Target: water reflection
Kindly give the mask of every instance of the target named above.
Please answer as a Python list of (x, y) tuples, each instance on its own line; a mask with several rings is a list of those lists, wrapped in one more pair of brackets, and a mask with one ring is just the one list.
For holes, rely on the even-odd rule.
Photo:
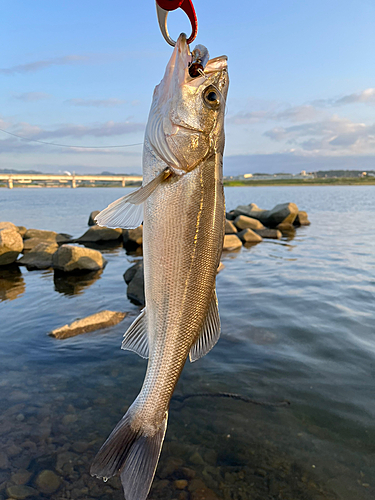
[(54, 282), (55, 290), (60, 293), (69, 296), (82, 294), (85, 290), (97, 281), (101, 276), (102, 270), (101, 270), (88, 273), (75, 275), (56, 271), (54, 273)]
[(0, 266), (0, 301), (10, 300), (14, 300), (25, 292), (25, 283), (20, 269), (17, 264), (13, 264), (8, 266)]

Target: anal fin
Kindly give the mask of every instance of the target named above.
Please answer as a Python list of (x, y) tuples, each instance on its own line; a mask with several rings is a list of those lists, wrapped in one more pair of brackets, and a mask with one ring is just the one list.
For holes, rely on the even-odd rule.
[(143, 358), (148, 358), (149, 356), (148, 336), (146, 314), (146, 308), (144, 308), (139, 315), (133, 322), (125, 333), (124, 336), (121, 348), (125, 350), (130, 350), (136, 353)]
[(218, 341), (221, 333), (221, 328), (216, 291), (215, 289), (208, 309), (207, 315), (200, 334), (190, 351), (189, 356), (190, 361), (193, 362), (206, 355), (215, 345)]

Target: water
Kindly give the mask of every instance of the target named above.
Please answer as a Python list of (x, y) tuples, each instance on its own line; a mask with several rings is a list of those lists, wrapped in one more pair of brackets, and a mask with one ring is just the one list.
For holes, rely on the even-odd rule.
[[(308, 212), (311, 226), (298, 229), (294, 239), (269, 240), (247, 249), (223, 255), (224, 270), (216, 278), (223, 332), (221, 340), (209, 355), (193, 364), (187, 363), (175, 393), (232, 392), (263, 402), (291, 401), (289, 407), (269, 407), (220, 398), (195, 397), (182, 403), (172, 400), (166, 440), (150, 499), (191, 500), (220, 498), (226, 500), (373, 499), (375, 494), (375, 400), (374, 396), (375, 348), (375, 234), (373, 223), (375, 208), (375, 187), (267, 187), (226, 189), (227, 209), (253, 202), (266, 209), (289, 200)], [(103, 250), (109, 265), (93, 279), (58, 281), (51, 271), (29, 271), (22, 267), (2, 274), (0, 289), (0, 409), (0, 500), (10, 497), (9, 486), (22, 481), (34, 489), (35, 498), (68, 499), (123, 499), (117, 478), (104, 483), (88, 476), (89, 464), (101, 444), (138, 393), (147, 363), (136, 355), (119, 349), (123, 332), (139, 311), (127, 299), (123, 272), (139, 257), (126, 254), (122, 247)], [(106, 205), (129, 190), (93, 189), (0, 189), (0, 218), (23, 226), (60, 231), (78, 236), (85, 231), (89, 213)], [(106, 308), (130, 313), (124, 322), (112, 328), (61, 341), (50, 338), (46, 333), (59, 326)], [(36, 478), (44, 468), (55, 472), (61, 482), (58, 490), (47, 494)], [(186, 478), (189, 487), (177, 482)]]

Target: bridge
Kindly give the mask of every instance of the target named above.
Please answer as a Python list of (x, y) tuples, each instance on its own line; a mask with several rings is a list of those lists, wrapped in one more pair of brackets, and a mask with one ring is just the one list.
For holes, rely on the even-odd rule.
[(96, 183), (117, 183), (124, 187), (126, 186), (126, 183), (142, 182), (142, 176), (109, 175), (79, 175), (73, 174), (69, 175), (63, 174), (59, 175), (47, 174), (0, 174), (0, 183), (7, 183), (9, 189), (19, 186), (39, 186), (42, 184), (47, 187), (58, 186), (76, 188), (80, 183), (84, 183), (84, 185), (90, 185), (95, 186)]

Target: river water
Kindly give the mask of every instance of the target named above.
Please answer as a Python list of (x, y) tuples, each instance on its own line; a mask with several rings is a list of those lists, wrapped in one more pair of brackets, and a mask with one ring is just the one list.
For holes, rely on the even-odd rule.
[[(308, 212), (311, 226), (300, 228), (293, 239), (270, 240), (222, 256), (225, 268), (217, 277), (217, 288), (222, 324), (222, 339), (207, 356), (193, 364), (187, 363), (175, 394), (208, 393), (235, 393), (263, 403), (291, 402), (289, 406), (269, 406), (218, 397), (200, 397), (171, 402), (168, 431), (150, 499), (207, 500), (300, 500), (369, 500), (375, 497), (375, 218), (375, 186), (299, 187), (226, 188), (227, 210), (253, 202), (264, 209), (289, 200)], [(123, 499), (118, 479), (104, 483), (89, 476), (89, 464), (99, 447), (135, 397), (143, 381), (146, 362), (134, 354), (120, 350), (122, 334), (140, 310), (128, 301), (122, 273), (140, 257), (127, 255), (121, 246), (103, 250), (108, 263), (103, 272), (92, 279), (54, 279), (53, 271), (28, 271), (22, 267), (0, 273), (0, 499), (14, 498), (87, 499)], [(0, 189), (0, 219), (30, 228), (47, 229), (79, 236), (86, 230), (89, 212), (100, 209), (130, 190), (93, 188), (87, 189)], [(53, 329), (103, 309), (129, 312), (124, 321), (115, 327), (60, 341), (46, 335)], [(40, 472), (52, 470), (56, 486), (41, 487)], [(18, 490), (8, 488), (18, 484)]]

